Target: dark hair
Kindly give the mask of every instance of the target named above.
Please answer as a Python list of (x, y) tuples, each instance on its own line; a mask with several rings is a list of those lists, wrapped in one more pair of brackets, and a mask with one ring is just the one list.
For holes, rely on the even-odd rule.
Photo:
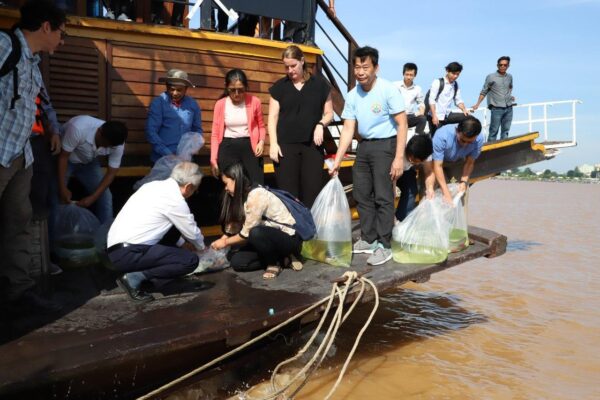
[(408, 71), (414, 70), (415, 72), (415, 76), (417, 75), (418, 69), (416, 64), (414, 63), (408, 62), (410, 63), (405, 63), (403, 67), (403, 74), (407, 72)]
[(421, 161), (426, 160), (433, 152), (433, 147), (431, 138), (427, 135), (414, 135), (406, 144), (405, 152), (407, 156), (412, 156)]
[(220, 221), (225, 232), (229, 232), (228, 225), (235, 224), (241, 226), (245, 219), (244, 207), (248, 194), (252, 188), (252, 184), (245, 169), (242, 164), (238, 163), (227, 166), (221, 174), (231, 179), (235, 182), (234, 195), (230, 196), (227, 192), (223, 192), (222, 208), (220, 217)]
[(111, 146), (115, 146), (123, 144), (126, 140), (128, 135), (128, 130), (126, 126), (123, 122), (117, 121), (109, 121), (104, 123), (101, 127), (101, 136), (109, 142)]
[(459, 132), (460, 132), (465, 136), (469, 138), (475, 137), (481, 132), (482, 128), (481, 122), (476, 118), (472, 116), (468, 116), (468, 117), (459, 123), (457, 128)]
[(311, 74), (308, 68), (305, 58), (304, 54), (298, 46), (294, 45), (290, 45), (283, 51), (282, 56), (282, 60), (285, 58), (290, 58), (295, 59), (299, 61), (304, 61), (303, 68), (303, 78), (306, 82), (311, 76)]
[(41, 28), (42, 23), (48, 21), (53, 31), (59, 29), (61, 25), (66, 24), (66, 16), (65, 12), (51, 1), (49, 0), (28, 0), (20, 9), (21, 17), (17, 25), (21, 29), (32, 31), (36, 31)]
[(239, 69), (232, 69), (226, 74), (225, 79), (225, 88), (224, 92), (220, 98), (225, 98), (228, 94), (227, 87), (232, 83), (236, 81), (240, 81), (243, 85), (245, 89), (248, 89), (248, 81), (246, 75), (243, 70)]
[(379, 54), (377, 49), (367, 46), (362, 47), (358, 48), (354, 51), (353, 58), (353, 62), (355, 62), (357, 58), (362, 62), (366, 62), (365, 61), (368, 56), (375, 67), (378, 65)]
[(455, 61), (448, 64), (445, 68), (447, 72), (451, 72), (455, 73), (457, 72), (461, 72), (463, 68), (462, 64), (459, 63)]
[(499, 64), (502, 60), (506, 60), (510, 65), (510, 57), (508, 56), (502, 56), (497, 60), (497, 64)]

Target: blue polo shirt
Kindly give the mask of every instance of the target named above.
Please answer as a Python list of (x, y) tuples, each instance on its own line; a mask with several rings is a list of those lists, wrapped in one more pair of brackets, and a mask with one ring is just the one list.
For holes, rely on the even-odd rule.
[(464, 146), (459, 143), (456, 133), (457, 124), (447, 124), (436, 130), (433, 140), (433, 161), (454, 161), (465, 158), (469, 156), (475, 159), (480, 155), (484, 140), (483, 135), (479, 134), (474, 142)]
[(358, 132), (362, 138), (369, 139), (383, 139), (395, 136), (397, 127), (393, 115), (405, 111), (404, 100), (399, 90), (390, 82), (381, 78), (377, 78), (376, 82), (369, 92), (365, 92), (359, 84), (348, 93), (341, 119), (357, 120)]

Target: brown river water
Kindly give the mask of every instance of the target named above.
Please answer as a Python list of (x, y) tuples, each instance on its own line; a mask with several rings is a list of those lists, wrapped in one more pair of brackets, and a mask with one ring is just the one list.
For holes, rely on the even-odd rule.
[[(600, 185), (490, 180), (473, 185), (469, 198), (469, 223), (505, 234), (509, 238), (507, 253), (499, 258), (475, 260), (434, 275), (429, 282), (421, 284), (410, 283), (382, 296), (380, 308), (362, 340), (341, 385), (332, 398), (345, 400), (360, 399), (600, 399), (600, 262), (597, 255), (600, 248)], [(323, 399), (333, 384), (358, 331), (370, 312), (369, 305), (359, 309), (343, 327), (332, 354), (296, 398), (304, 400)], [(169, 399), (226, 398), (225, 394), (207, 396), (206, 383), (201, 382), (179, 393), (171, 395)], [(249, 399), (265, 397), (266, 383), (251, 387), (239, 383), (238, 389), (247, 391), (231, 398)], [(260, 366), (267, 374), (283, 357)]]

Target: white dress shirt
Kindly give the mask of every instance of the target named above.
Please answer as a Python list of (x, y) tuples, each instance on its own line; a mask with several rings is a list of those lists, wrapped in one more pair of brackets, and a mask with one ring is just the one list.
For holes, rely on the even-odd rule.
[(424, 104), (424, 96), (422, 90), (420, 86), (414, 84), (409, 87), (406, 86), (404, 80), (392, 82), (400, 91), (403, 97), (406, 110), (407, 110), (407, 114), (414, 114), (418, 111), (420, 106)]
[(124, 150), (124, 144), (112, 147), (96, 147), (95, 138), (96, 133), (99, 127), (103, 125), (105, 121), (86, 115), (82, 115), (71, 118), (63, 127), (64, 133), (62, 137), (62, 149), (70, 153), (69, 161), (76, 164), (87, 164), (91, 162), (98, 156), (108, 156), (108, 165), (112, 168), (119, 169)]
[[(204, 238), (194, 219), (176, 181), (172, 177), (165, 180), (146, 183), (132, 195), (118, 214), (108, 233), (107, 248), (119, 243), (142, 244), (153, 245), (159, 242), (171, 227), (175, 226), (181, 234), (199, 250), (205, 249)], [(179, 238), (178, 245), (183, 244), (183, 238)]]
[[(437, 101), (435, 100), (439, 91), (440, 85), (439, 79), (435, 79), (432, 83), (429, 96), (429, 104), (435, 104), (436, 108), (436, 114), (439, 120), (444, 120), (446, 116), (450, 114), (455, 90), (454, 91), (455, 83), (451, 84), (445, 76), (444, 79), (444, 87)], [(461, 97), (461, 91), (459, 87), (456, 93), (454, 104), (457, 106), (464, 103)]]

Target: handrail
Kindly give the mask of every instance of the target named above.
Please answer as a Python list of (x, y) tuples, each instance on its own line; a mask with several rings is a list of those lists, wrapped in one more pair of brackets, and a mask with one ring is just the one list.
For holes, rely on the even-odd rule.
[[(546, 147), (567, 147), (576, 146), (577, 142), (576, 117), (576, 108), (577, 104), (582, 104), (582, 100), (563, 100), (559, 101), (539, 102), (515, 105), (513, 109), (527, 109), (527, 119), (512, 120), (512, 125), (527, 125), (529, 133), (534, 131), (534, 124), (540, 123), (544, 126), (541, 130), (541, 136), (546, 143), (551, 140), (549, 123), (557, 122), (564, 121), (571, 121), (570, 141), (563, 141), (546, 145)], [(549, 108), (558, 105), (564, 105), (571, 104), (570, 114), (566, 116), (553, 117), (549, 117)], [(489, 115), (490, 111), (486, 108), (480, 108), (474, 112), (483, 114), (481, 118), (483, 130), (485, 131), (487, 140), (489, 125)], [(533, 118), (534, 108), (541, 108), (543, 117)]]

